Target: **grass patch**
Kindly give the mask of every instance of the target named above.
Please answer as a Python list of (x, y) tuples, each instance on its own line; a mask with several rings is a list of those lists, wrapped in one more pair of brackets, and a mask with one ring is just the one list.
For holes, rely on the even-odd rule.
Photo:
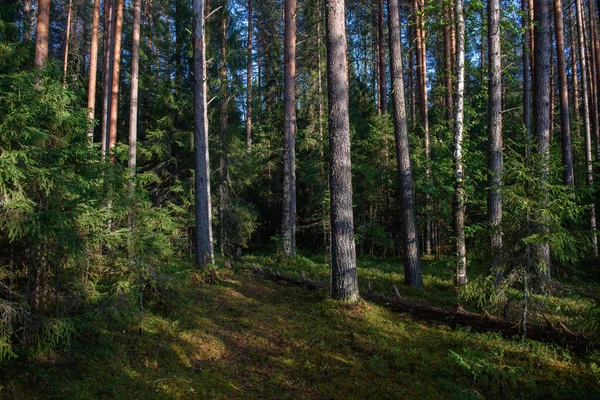
[[(415, 321), (364, 301), (357, 308), (349, 308), (329, 299), (325, 291), (311, 291), (269, 281), (252, 274), (218, 271), (209, 284), (194, 278), (192, 270), (175, 274), (177, 291), (165, 294), (148, 307), (143, 323), (143, 335), (138, 332), (139, 322), (119, 329), (108, 327), (75, 339), (70, 348), (7, 361), (0, 365), (0, 398), (116, 398), (125, 399), (172, 398), (243, 399), (255, 398), (360, 399), (368, 398), (497, 399), (592, 399), (600, 397), (600, 355), (578, 358), (560, 348), (529, 341), (510, 341), (493, 334), (483, 334)], [(425, 266), (425, 290), (400, 289), (409, 296), (439, 304), (453, 304), (456, 295), (450, 284), (452, 276), (434, 263)], [(373, 290), (388, 292), (392, 283), (401, 284), (403, 278), (397, 260), (360, 259), (358, 264), (362, 290), (366, 289), (366, 280), (371, 279)], [(246, 258), (243, 263), (299, 274), (303, 270), (313, 280), (328, 281), (328, 269), (321, 257), (298, 257), (292, 262), (278, 262), (255, 256)]]

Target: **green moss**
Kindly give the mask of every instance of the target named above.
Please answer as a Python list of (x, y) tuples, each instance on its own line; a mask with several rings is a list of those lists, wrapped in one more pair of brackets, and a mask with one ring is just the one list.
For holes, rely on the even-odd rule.
[[(493, 399), (508, 398), (539, 399), (599, 398), (600, 363), (594, 358), (578, 358), (563, 349), (529, 341), (511, 341), (494, 334), (481, 334), (417, 321), (364, 301), (352, 309), (328, 298), (326, 291), (312, 291), (266, 280), (257, 275), (218, 271), (210, 284), (194, 280), (191, 271), (175, 274), (177, 292), (157, 301), (146, 313), (143, 323), (144, 333), (139, 335), (137, 323), (125, 329), (106, 329), (74, 339), (69, 350), (29, 359), (24, 357), (4, 362), (0, 367), (0, 397), (35, 398), (176, 398), (238, 399), (258, 398), (357, 399), (372, 398)], [(451, 304), (456, 296), (449, 282), (450, 273), (437, 273), (438, 265), (425, 265), (425, 288), (416, 290), (400, 287), (404, 294), (441, 304)], [(365, 276), (384, 289), (403, 282), (398, 261), (358, 260), (361, 289), (366, 289)], [(299, 274), (302, 270), (313, 280), (327, 281), (327, 263), (316, 257), (300, 257), (282, 264), (264, 258), (250, 257), (245, 262)]]

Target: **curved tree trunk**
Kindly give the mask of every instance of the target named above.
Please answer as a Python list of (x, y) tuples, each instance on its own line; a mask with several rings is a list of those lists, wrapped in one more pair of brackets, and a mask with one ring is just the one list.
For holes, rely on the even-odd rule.
[(402, 240), (404, 259), (405, 283), (410, 286), (418, 287), (423, 285), (421, 268), (419, 256), (418, 231), (416, 220), (416, 213), (414, 189), (407, 122), (406, 115), (402, 66), (402, 54), (400, 38), (400, 28), (398, 4), (398, 0), (388, 0), (389, 39), (393, 111), (396, 147), (396, 153), (400, 192)]
[(326, 0), (327, 16), (327, 61), (328, 83), (330, 147), (330, 162), (331, 248), (331, 294), (333, 298), (355, 305), (359, 300), (359, 295), (357, 278), (352, 201), (352, 187), (350, 141), (348, 72), (347, 71), (347, 48), (345, 22), (345, 5), (343, 0)]

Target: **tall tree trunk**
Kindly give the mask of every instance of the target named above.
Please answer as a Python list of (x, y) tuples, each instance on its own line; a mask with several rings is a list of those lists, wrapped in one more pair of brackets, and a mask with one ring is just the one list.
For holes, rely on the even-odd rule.
[(502, 112), (501, 49), (500, 26), (500, 0), (488, 0), (488, 63), (489, 67), (488, 94), (488, 166), (489, 170), (488, 183), (489, 188), (487, 197), (488, 215), (492, 231), (491, 236), (491, 272), (497, 276), (501, 277), (501, 253), (503, 245), (502, 234), (502, 220), (503, 198), (501, 190), (503, 182), (503, 160), (502, 149), (503, 145), (502, 124)]
[[(417, 69), (421, 111), (421, 116), (423, 120), (423, 125), (424, 143), (426, 159), (426, 179), (429, 184), (431, 176), (431, 164), (430, 143), (428, 109), (427, 76), (426, 51), (424, 21), (424, 0), (414, 0), (413, 2), (415, 17), (415, 28), (417, 55)], [(425, 241), (425, 251), (427, 255), (431, 255), (431, 200), (429, 195), (427, 195)]]
[(464, 101), (465, 79), (465, 25), (462, 0), (455, 0), (456, 37), (457, 43), (456, 65), (457, 73), (456, 88), (455, 111), (454, 136), (455, 189), (455, 200), (454, 213), (456, 244), (456, 254), (457, 258), (455, 282), (457, 286), (464, 286), (467, 282), (467, 267), (465, 233), (465, 206), (464, 169), (462, 153), (462, 148), (464, 125)]
[(108, 140), (110, 120), (111, 97), (113, 57), (114, 39), (115, 11), (115, 4), (114, 0), (105, 0), (104, 21), (103, 60), (103, 107), (101, 124), (102, 138), (102, 143), (101, 145), (103, 157), (108, 151)]
[(562, 151), (563, 179), (563, 184), (573, 187), (574, 183), (573, 158), (572, 154), (571, 141), (568, 90), (564, 42), (564, 28), (563, 19), (562, 0), (554, 0), (554, 20), (556, 47), (558, 71), (560, 102), (561, 137)]
[(205, 5), (205, 0), (193, 0), (193, 84), (194, 106), (194, 141), (195, 163), (195, 178), (194, 182), (195, 198), (196, 242), (196, 262), (198, 266), (204, 266), (207, 262), (214, 263), (214, 257), (212, 237), (210, 182), (210, 170), (208, 144), (207, 83), (205, 31), (205, 21), (204, 17)]
[(409, 140), (405, 106), (403, 74), (402, 69), (402, 52), (401, 48), (398, 0), (388, 0), (389, 42), (390, 59), (392, 86), (392, 97), (394, 113), (394, 121), (396, 148), (396, 153), (400, 192), (402, 243), (404, 259), (405, 283), (410, 286), (418, 287), (423, 285), (421, 268), (419, 256), (418, 233), (416, 221), (416, 209)]
[(522, 14), (522, 25), (524, 33), (522, 61), (523, 67), (523, 124), (525, 128), (526, 140), (526, 157), (528, 160), (530, 156), (531, 128), (531, 53), (531, 45), (529, 25), (530, 23), (528, 16), (529, 14), (528, 10), (529, 0), (521, 0)]
[(295, 144), (296, 130), (296, 15), (297, 11), (296, 0), (285, 0), (285, 8), (284, 12), (285, 20), (284, 47), (284, 136), (283, 144), (284, 156), (283, 208), (282, 219), (282, 249), (285, 256), (295, 256), (296, 200)]
[(599, 108), (600, 84), (600, 41), (595, 6), (593, 0), (589, 0), (588, 4), (589, 6), (589, 12), (591, 40), (591, 46), (593, 50), (591, 52), (591, 58), (593, 59), (592, 68), (592, 79), (595, 93), (594, 100), (592, 103), (593, 111), (592, 124), (594, 127), (594, 135), (596, 139), (596, 159), (600, 161), (600, 122), (598, 112)]
[(246, 144), (248, 151), (251, 147), (252, 141), (252, 52), (253, 30), (252, 0), (248, 0), (248, 22), (247, 45), (248, 60), (247, 63), (247, 97), (246, 101), (247, 105), (246, 134)]
[(62, 85), (63, 83), (63, 88), (66, 87), (67, 74), (68, 64), (69, 44), (70, 38), (71, 23), (72, 9), (72, 0), (69, 0), (68, 9), (67, 24), (66, 29), (65, 42), (63, 62), (63, 78)]
[(409, 48), (408, 55), (409, 59), (408, 61), (409, 83), (409, 92), (410, 110), (410, 114), (411, 130), (414, 132), (416, 129), (416, 106), (415, 108), (416, 101), (414, 79), (415, 74), (414, 70), (414, 66), (415, 50), (414, 30), (413, 26), (409, 24), (408, 28)]
[(23, 0), (23, 41), (30, 41), (31, 39), (32, 14), (32, 0)]
[[(575, 0), (576, 8), (578, 32), (579, 53), (582, 87), (583, 119), (585, 134), (586, 171), (587, 184), (592, 189), (594, 184), (592, 150), (590, 119), (590, 113), (588, 97), (588, 80), (586, 74), (586, 64), (585, 31), (583, 21), (583, 9), (581, 0)], [(598, 256), (598, 246), (596, 232), (596, 206), (592, 203), (590, 218), (590, 227), (593, 233), (593, 248), (594, 256)]]
[(446, 119), (448, 122), (452, 121), (453, 115), (453, 94), (452, 79), (453, 71), (452, 58), (454, 54), (451, 42), (452, 35), (451, 30), (452, 23), (451, 10), (451, 3), (445, 3), (443, 12), (444, 18), (443, 36), (444, 48), (444, 68), (445, 90), (445, 97)]
[(133, 32), (132, 39), (132, 54), (130, 104), (129, 133), (129, 148), (128, 167), (130, 170), (130, 174), (133, 178), (137, 165), (136, 159), (137, 151), (137, 130), (138, 108), (139, 69), (139, 55), (141, 15), (141, 0), (134, 0)]
[(113, 53), (112, 81), (111, 84), (111, 95), (110, 120), (107, 151), (109, 151), (115, 146), (117, 137), (118, 108), (119, 86), (120, 69), (123, 20), (124, 0), (117, 0), (117, 5), (115, 21), (115, 31)]
[(331, 294), (333, 298), (355, 305), (359, 300), (358, 283), (357, 279), (352, 202), (352, 186), (350, 140), (348, 72), (347, 67), (347, 49), (345, 19), (345, 5), (343, 0), (326, 0), (327, 17), (327, 60), (328, 82), (330, 149), (331, 261)]
[(221, 85), (220, 90), (220, 94), (221, 100), (219, 114), (219, 140), (220, 144), (219, 155), (219, 186), (218, 190), (219, 202), (219, 218), (220, 222), (219, 243), (219, 249), (223, 258), (225, 254), (227, 238), (226, 229), (226, 210), (228, 199), (227, 189), (228, 181), (228, 167), (227, 162), (228, 152), (227, 150), (228, 136), (227, 132), (228, 128), (228, 108), (227, 77), (227, 0), (222, 3), (221, 16), (221, 44), (220, 81)]
[(384, 0), (378, 0), (378, 17), (377, 22), (379, 43), (378, 46), (378, 65), (379, 87), (379, 115), (387, 113), (387, 95), (386, 72), (385, 43), (384, 7)]
[(575, 135), (578, 136), (579, 126), (578, 121), (580, 120), (579, 89), (578, 77), (577, 70), (578, 70), (577, 65), (577, 48), (575, 36), (576, 32), (575, 26), (576, 26), (575, 18), (573, 16), (573, 11), (572, 7), (569, 7), (569, 34), (571, 53), (570, 51), (571, 59), (571, 72), (573, 92), (573, 117), (575, 121), (576, 129)]
[(50, 4), (50, 0), (38, 0), (38, 10), (36, 32), (35, 61), (35, 66), (39, 69), (43, 68), (48, 56), (49, 44), (48, 46), (49, 34)]
[(88, 99), (87, 106), (89, 110), (88, 115), (89, 120), (90, 120), (87, 132), (89, 142), (92, 143), (94, 132), (92, 123), (95, 117), (95, 108), (96, 86), (97, 73), (98, 55), (98, 40), (100, 12), (100, 0), (94, 0), (92, 26), (92, 34), (90, 46), (90, 70), (88, 88)]
[[(533, 102), (533, 121), (534, 133), (537, 143), (536, 149), (540, 157), (539, 175), (542, 182), (547, 182), (549, 178), (549, 169), (550, 155), (549, 151), (550, 141), (550, 37), (549, 10), (549, 2), (545, 0), (534, 0), (534, 34), (535, 38), (534, 59)], [(539, 269), (545, 276), (550, 276), (550, 245), (546, 242), (538, 245), (537, 254)], [(547, 192), (543, 192), (543, 204), (547, 205)], [(540, 233), (547, 232), (547, 227), (539, 226)]]

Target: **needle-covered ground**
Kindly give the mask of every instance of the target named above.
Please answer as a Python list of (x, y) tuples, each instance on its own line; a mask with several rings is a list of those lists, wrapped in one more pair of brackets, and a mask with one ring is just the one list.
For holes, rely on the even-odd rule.
[[(145, 399), (158, 398), (255, 399), (355, 399), (409, 398), (418, 399), (600, 399), (600, 355), (578, 357), (561, 348), (530, 341), (508, 340), (493, 334), (483, 334), (417, 321), (366, 302), (352, 309), (328, 299), (326, 291), (312, 291), (266, 280), (255, 274), (223, 270), (208, 275), (181, 269), (148, 303), (144, 313), (143, 334), (139, 334), (139, 320), (123, 326), (110, 326), (75, 337), (63, 350), (41, 351), (32, 356), (5, 361), (0, 365), (0, 398), (94, 398)], [(442, 305), (452, 303), (451, 277), (433, 267), (425, 269), (426, 288), (417, 290), (400, 289), (418, 298)], [(248, 257), (244, 263), (275, 267), (291, 272), (305, 271), (311, 279), (326, 281), (327, 265), (320, 260), (299, 257), (295, 262), (276, 263), (264, 257)], [(373, 260), (359, 261), (361, 286), (371, 280), (373, 286), (383, 288), (403, 280), (392, 262), (376, 267)], [(562, 308), (576, 301), (555, 299)]]

